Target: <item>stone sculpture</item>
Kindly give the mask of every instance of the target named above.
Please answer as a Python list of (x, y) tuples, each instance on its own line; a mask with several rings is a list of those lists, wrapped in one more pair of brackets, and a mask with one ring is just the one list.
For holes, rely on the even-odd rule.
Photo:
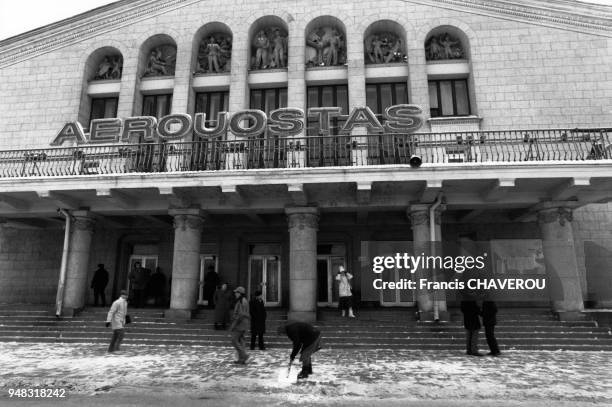
[(96, 80), (100, 80), (117, 79), (121, 78), (122, 70), (122, 65), (123, 61), (120, 55), (114, 56), (105, 56), (103, 60), (99, 65), (96, 71), (96, 73), (93, 79)]
[(202, 41), (200, 45), (197, 59), (198, 63), (196, 73), (214, 73), (229, 72), (231, 65), (231, 57), (232, 41), (231, 36), (221, 33), (215, 33), (210, 35), (207, 39)]
[(172, 45), (163, 45), (155, 48), (151, 51), (143, 77), (167, 76), (171, 76), (175, 74), (176, 52), (176, 48)]
[(281, 27), (269, 27), (259, 31), (254, 38), (252, 44), (252, 55), (251, 68), (256, 70), (260, 69), (287, 68), (287, 33)]
[(465, 59), (465, 53), (460, 40), (447, 33), (443, 33), (441, 34), (432, 36), (426, 41), (425, 45), (426, 59), (431, 60)]
[(388, 32), (378, 32), (365, 38), (365, 59), (366, 63), (375, 64), (399, 62), (405, 62), (407, 58), (403, 48), (402, 40), (395, 34)]
[(314, 30), (307, 36), (306, 42), (307, 48), (306, 67), (324, 66), (331, 66), (344, 65), (346, 62), (346, 44), (342, 33), (333, 27), (327, 26), (325, 27), (320, 27)]

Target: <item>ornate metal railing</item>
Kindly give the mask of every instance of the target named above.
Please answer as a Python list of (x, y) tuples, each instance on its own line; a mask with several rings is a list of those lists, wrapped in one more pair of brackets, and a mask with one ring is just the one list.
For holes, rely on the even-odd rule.
[(409, 164), (411, 156), (418, 155), (424, 164), (504, 162), (509, 163), (529, 161), (576, 161), (612, 159), (611, 128), (585, 129), (523, 130), (444, 133), (393, 134), (354, 136), (328, 136), (293, 138), (258, 138), (239, 140), (103, 145), (84, 145), (73, 147), (0, 151), (0, 178), (43, 176), (58, 176), (155, 172), (204, 171), (267, 168), (323, 167)]

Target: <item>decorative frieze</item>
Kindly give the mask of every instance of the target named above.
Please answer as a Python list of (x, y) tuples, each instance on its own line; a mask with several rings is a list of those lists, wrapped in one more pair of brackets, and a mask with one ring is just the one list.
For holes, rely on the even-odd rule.
[(345, 65), (346, 61), (346, 40), (343, 34), (337, 28), (329, 26), (321, 26), (311, 31), (306, 38), (306, 67), (329, 66)]
[(407, 57), (405, 51), (405, 47), (400, 37), (394, 33), (388, 32), (376, 32), (366, 38), (364, 42), (365, 57), (364, 59), (367, 64), (379, 64), (388, 63), (407, 62)]
[(262, 69), (274, 69), (287, 67), (287, 58), (288, 34), (286, 30), (280, 27), (271, 26), (258, 31), (255, 35), (252, 41), (251, 65), (251, 69), (257, 70)]
[(106, 56), (104, 58), (97, 68), (96, 73), (93, 79), (98, 80), (120, 79), (122, 74), (123, 64), (123, 59), (121, 55), (112, 55)]
[(195, 73), (216, 73), (229, 72), (231, 64), (232, 39), (231, 35), (220, 33), (214, 33), (209, 35), (200, 43), (197, 60), (198, 66)]

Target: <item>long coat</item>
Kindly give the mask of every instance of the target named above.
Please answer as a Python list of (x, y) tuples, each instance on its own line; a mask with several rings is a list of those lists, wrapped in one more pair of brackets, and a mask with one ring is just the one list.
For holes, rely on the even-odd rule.
[(476, 301), (461, 301), (461, 310), (463, 314), (464, 320), (464, 325), (465, 329), (470, 330), (477, 330), (481, 328), (480, 320), (479, 316), (480, 310), (478, 305)]
[(214, 306), (215, 304), (214, 319), (215, 323), (219, 324), (223, 324), (228, 322), (230, 318), (229, 310), (231, 306), (233, 294), (227, 290), (223, 290), (219, 288), (214, 292)]
[(127, 312), (127, 301), (121, 297), (115, 301), (114, 301), (108, 313), (106, 322), (110, 322), (113, 330), (124, 329), (125, 325), (126, 318)]
[(265, 333), (266, 323), (266, 316), (267, 316), (263, 300), (254, 298), (250, 301), (249, 306), (251, 318), (251, 332), (255, 334), (261, 334)]
[(247, 331), (249, 327), (250, 314), (248, 301), (242, 296), (236, 303), (234, 307), (233, 321), (229, 331)]
[(481, 313), (482, 317), (482, 321), (484, 326), (493, 326), (497, 324), (496, 315), (498, 310), (495, 302), (491, 301), (484, 301), (483, 304)]

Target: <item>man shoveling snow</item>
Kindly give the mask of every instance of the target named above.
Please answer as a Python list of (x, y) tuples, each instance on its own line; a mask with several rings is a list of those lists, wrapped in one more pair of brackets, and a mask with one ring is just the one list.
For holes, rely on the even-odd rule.
[(293, 343), (293, 349), (290, 358), (289, 369), (297, 354), (301, 351), (299, 360), (302, 362), (302, 369), (296, 379), (304, 379), (313, 373), (312, 368), (312, 363), (311, 358), (314, 353), (320, 349), (321, 332), (310, 324), (303, 322), (288, 322), (285, 326), (280, 326), (278, 330), (279, 334), (285, 333)]

